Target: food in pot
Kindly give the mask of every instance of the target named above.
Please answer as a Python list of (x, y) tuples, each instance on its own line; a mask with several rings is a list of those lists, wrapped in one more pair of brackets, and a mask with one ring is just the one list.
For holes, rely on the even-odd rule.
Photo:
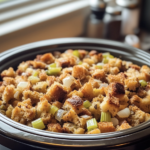
[(15, 121), (34, 128), (54, 132), (78, 134), (97, 134), (118, 131), (134, 127), (150, 119), (150, 68), (145, 65), (141, 67), (131, 62), (125, 61), (115, 57), (109, 53), (99, 53), (98, 51), (92, 50), (89, 52), (85, 50), (74, 50), (70, 49), (62, 53), (58, 52), (48, 53), (41, 55), (37, 55), (35, 59), (20, 63), (16, 71), (11, 67), (1, 73), (1, 76), (3, 80), (0, 84), (0, 112)]

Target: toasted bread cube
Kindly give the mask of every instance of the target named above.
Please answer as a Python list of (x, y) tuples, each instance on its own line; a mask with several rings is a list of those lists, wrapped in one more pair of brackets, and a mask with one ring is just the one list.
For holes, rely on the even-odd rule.
[(49, 113), (50, 111), (51, 104), (48, 103), (47, 99), (46, 99), (43, 97), (41, 97), (40, 100), (41, 101), (37, 103), (37, 109), (36, 107), (37, 111), (37, 116), (40, 117), (40, 115), (44, 112)]
[(0, 100), (2, 97), (3, 93), (5, 89), (5, 86), (1, 85), (3, 86), (0, 86)]
[(119, 75), (113, 75), (109, 74), (107, 78), (109, 83), (116, 82), (124, 84), (124, 80), (127, 78), (126, 74), (122, 73), (117, 74)]
[(85, 129), (78, 127), (80, 128), (78, 128), (72, 133), (75, 134), (84, 134), (85, 130)]
[(81, 65), (77, 65), (73, 67), (72, 75), (73, 77), (81, 80), (85, 78), (87, 74), (87, 69)]
[(84, 128), (86, 123), (86, 119), (82, 118), (79, 118), (75, 111), (72, 109), (70, 111), (66, 113), (63, 117), (63, 120), (66, 122), (71, 122), (78, 126), (79, 127), (80, 127)]
[(62, 133), (63, 131), (63, 130), (60, 124), (58, 123), (51, 123), (47, 125), (48, 129), (48, 131), (57, 132), (58, 132)]
[(109, 93), (114, 96), (124, 95), (125, 93), (124, 85), (123, 84), (114, 82), (114, 83), (109, 84), (107, 94)]
[(6, 115), (7, 117), (11, 118), (13, 108), (12, 105), (9, 105), (8, 109), (7, 107)]
[(78, 96), (82, 98), (83, 96), (83, 94), (80, 90), (78, 91), (75, 90), (71, 92), (66, 96), (69, 98), (73, 96), (74, 95)]
[(108, 64), (112, 67), (118, 67), (120, 70), (122, 66), (122, 60), (118, 58), (112, 58), (114, 59), (109, 59), (109, 60)]
[(65, 68), (62, 70), (63, 74), (72, 74), (73, 67), (72, 69), (72, 67), (69, 67)]
[(146, 121), (150, 120), (150, 114), (149, 113), (145, 113), (145, 121)]
[(17, 122), (24, 124), (28, 121), (31, 121), (35, 118), (36, 114), (36, 110), (33, 106), (32, 108), (31, 101), (32, 100), (28, 99), (22, 102), (19, 102), (18, 104), (12, 111), (11, 119)]
[(40, 81), (46, 81), (48, 77), (45, 71), (43, 69), (39, 74)]
[(49, 101), (58, 101), (62, 102), (63, 100), (66, 96), (67, 95), (67, 91), (65, 90), (64, 86), (59, 83), (56, 82), (53, 84), (52, 85), (47, 91), (46, 95), (49, 97)]
[(50, 111), (50, 106), (52, 106), (48, 103), (47, 99), (46, 99), (43, 97), (41, 97), (40, 100), (40, 102), (38, 102), (36, 110), (37, 110), (37, 117), (43, 119), (41, 120), (45, 123), (43, 124), (48, 124), (51, 120), (51, 114), (49, 113)]
[(16, 86), (21, 82), (27, 82), (27, 77), (25, 76), (16, 76), (15, 79)]
[(105, 77), (105, 72), (104, 71), (100, 69), (96, 69), (92, 75), (92, 77), (96, 79), (103, 80)]
[(148, 95), (144, 98), (143, 99), (136, 95), (132, 96), (132, 98), (130, 100), (131, 104), (133, 104), (137, 106), (142, 110), (145, 112), (150, 113), (150, 89), (148, 92)]
[(97, 119), (95, 120), (99, 120), (99, 119), (101, 115), (101, 113), (100, 102), (96, 101), (98, 102), (92, 102), (92, 104), (89, 108), (89, 110), (92, 114), (94, 117), (95, 118)]
[(47, 64), (50, 64), (54, 62), (55, 60), (55, 59), (51, 53), (47, 53), (43, 55), (40, 57), (40, 59), (41, 61)]
[(143, 65), (140, 71), (141, 71), (141, 74), (142, 72), (145, 76), (146, 81), (150, 81), (150, 68), (148, 66), (144, 65)]
[(126, 122), (123, 123), (119, 126), (117, 127), (117, 131), (123, 130), (131, 128), (131, 126)]
[(135, 95), (131, 97), (130, 102), (130, 103), (135, 105), (139, 107), (140, 107), (141, 99), (141, 98), (136, 95)]
[(104, 64), (103, 67), (104, 72), (107, 74), (109, 73), (111, 66), (108, 64)]
[(54, 84), (55, 80), (56, 82), (56, 77), (54, 76), (48, 76), (46, 81), (48, 84), (48, 86), (52, 86), (50, 85)]
[(34, 67), (32, 68), (36, 68), (37, 70), (37, 68), (44, 69), (46, 68), (46, 64), (42, 62), (38, 61), (29, 61), (29, 63)]
[(145, 115), (146, 113), (142, 111), (136, 106), (134, 106), (130, 105), (129, 108), (130, 110), (134, 112), (134, 113), (132, 116), (131, 114), (129, 118), (131, 126), (133, 126), (133, 127), (138, 125), (143, 122), (145, 122)]
[(118, 98), (113, 96), (111, 94), (107, 95), (104, 99), (105, 100), (101, 103), (100, 107), (101, 105), (101, 109), (104, 113), (105, 112), (109, 111), (112, 115), (113, 116), (115, 116), (119, 110), (119, 105), (120, 107), (119, 103), (119, 99)]
[(29, 66), (29, 63), (27, 62), (23, 62), (19, 64), (18, 68), (19, 72), (23, 73), (23, 71), (24, 73)]
[(78, 127), (75, 125), (71, 123), (64, 123), (63, 126), (63, 131), (68, 133), (79, 134), (84, 134), (85, 129)]
[(72, 55), (72, 51), (71, 53), (62, 53), (61, 56), (63, 58), (65, 58), (69, 60), (70, 64), (70, 66), (73, 66), (77, 64), (78, 58), (76, 56)]
[(81, 87), (81, 92), (82, 92), (84, 97), (91, 101), (94, 95), (93, 94), (93, 88), (91, 83), (89, 81), (87, 84), (86, 82), (82, 88)]
[(61, 102), (57, 101), (53, 102), (52, 106), (53, 105), (59, 108), (59, 109), (62, 108), (63, 104)]
[(115, 131), (115, 127), (114, 127), (112, 122), (99, 122), (98, 125), (99, 130), (100, 128), (101, 133), (111, 132)]
[(73, 110), (78, 114), (82, 112), (83, 104), (83, 100), (78, 96), (72, 96), (72, 97), (66, 100), (63, 106), (63, 109), (68, 110), (72, 109)]
[(141, 68), (140, 66), (132, 64), (130, 64), (129, 67), (130, 68), (134, 69), (139, 71)]
[(44, 82), (39, 82), (35, 84), (37, 85), (34, 85), (32, 89), (35, 91), (43, 93), (46, 93), (47, 91), (48, 84), (45, 80)]
[(86, 56), (88, 52), (85, 50), (78, 50), (80, 59), (82, 59)]
[(79, 113), (80, 116), (87, 115), (92, 117), (92, 114), (89, 109), (83, 108), (82, 109), (82, 110), (80, 114)]
[(134, 77), (129, 77), (126, 79), (125, 80), (125, 85), (126, 89), (133, 90), (131, 91), (136, 91), (136, 90), (140, 85), (138, 81), (138, 79), (133, 76)]
[(93, 88), (99, 88), (100, 86), (101, 81), (93, 78), (90, 78), (89, 82), (91, 83)]
[(72, 85), (71, 86), (72, 91), (73, 89), (77, 89), (77, 90), (81, 88), (82, 86), (82, 85), (79, 79), (76, 80), (75, 79)]
[(142, 98), (146, 97), (147, 95), (147, 91), (141, 87), (140, 87), (137, 92), (137, 95)]
[(83, 62), (89, 64), (91, 67), (95, 62), (95, 60), (89, 58), (85, 58), (84, 57)]
[(16, 75), (16, 74), (13, 68), (11, 66), (8, 70), (4, 70), (1, 74), (2, 79), (4, 77), (10, 77), (14, 78)]
[(11, 77), (4, 77), (3, 80), (3, 85), (7, 86), (8, 85), (15, 85), (15, 79)]
[(100, 129), (96, 129), (98, 128), (95, 129), (91, 131), (87, 132), (87, 134), (97, 134), (101, 133)]
[(116, 75), (121, 71), (117, 68), (119, 67), (110, 67), (110, 72), (109, 70), (110, 74), (115, 75)]
[(3, 102), (5, 102), (7, 104), (10, 100), (14, 98), (14, 95), (15, 89), (14, 85), (10, 85), (6, 86), (6, 88), (4, 90), (2, 97)]
[(2, 101), (0, 99), (0, 107), (2, 105)]
[(145, 112), (150, 113), (150, 89), (148, 92), (148, 95), (144, 98), (141, 100), (140, 105), (141, 110), (143, 110)]
[(32, 104), (35, 104), (40, 101), (40, 97), (44, 96), (43, 95), (42, 93), (39, 93), (35, 91), (26, 90), (24, 91), (23, 92), (23, 99), (25, 100), (29, 98), (31, 99)]
[(65, 68), (63, 67), (69, 67), (70, 66), (70, 62), (68, 58), (58, 58), (60, 59), (56, 59), (55, 61), (57, 65), (57, 66)]
[(83, 62), (81, 65), (82, 66), (86, 68), (87, 69), (91, 68), (90, 67), (88, 63)]

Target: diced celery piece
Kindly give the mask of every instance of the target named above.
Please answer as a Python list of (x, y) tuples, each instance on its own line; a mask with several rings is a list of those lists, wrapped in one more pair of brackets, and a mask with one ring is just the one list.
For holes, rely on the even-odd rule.
[(73, 53), (74, 56), (79, 57), (80, 57), (79, 51), (78, 50), (74, 50)]
[(77, 64), (80, 65), (84, 62), (81, 61)]
[(108, 51), (107, 53), (103, 53), (103, 58), (107, 58), (110, 54)]
[(147, 82), (144, 80), (140, 80), (139, 83), (140, 83), (142, 87), (146, 87), (147, 86)]
[(97, 65), (98, 70), (99, 69), (102, 69), (103, 67), (104, 66)]
[(33, 84), (34, 84), (40, 81), (41, 80), (37, 77), (35, 76), (31, 76), (27, 79)]
[(56, 68), (56, 63), (53, 63), (49, 65), (48, 68)]
[(109, 112), (101, 112), (101, 122), (110, 122), (111, 120), (111, 116)]
[(104, 64), (108, 63), (108, 59), (107, 58), (103, 58), (103, 62)]
[(91, 102), (87, 100), (85, 101), (84, 101), (83, 105), (85, 108), (89, 108), (91, 106)]
[(40, 129), (44, 129), (45, 127), (45, 126), (41, 118), (38, 119), (34, 121), (32, 121), (32, 126), (35, 128)]
[(90, 131), (98, 127), (97, 124), (97, 122), (95, 118), (93, 118), (91, 119), (86, 122), (88, 131)]
[(55, 115), (55, 114), (59, 109), (59, 108), (53, 105), (52, 104), (50, 111), (51, 114), (54, 115)]
[(49, 75), (58, 75), (61, 71), (62, 68), (60, 67), (56, 67), (58, 68), (50, 68), (45, 72)]
[(38, 71), (34, 71), (32, 75), (33, 76), (38, 77), (38, 73), (39, 75)]
[(110, 54), (108, 57), (109, 58), (114, 58), (114, 56)]
[(104, 65), (104, 63), (97, 63), (96, 66), (100, 69), (102, 69)]
[(110, 59), (115, 57), (109, 53), (103, 53), (103, 58), (105, 58)]

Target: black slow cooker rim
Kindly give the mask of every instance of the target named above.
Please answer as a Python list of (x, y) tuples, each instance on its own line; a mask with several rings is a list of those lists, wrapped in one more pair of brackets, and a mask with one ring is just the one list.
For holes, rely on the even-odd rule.
[[(49, 137), (57, 139), (57, 138), (63, 140), (61, 139), (70, 140), (79, 140), (81, 139), (86, 141), (90, 140), (94, 140), (98, 139), (98, 141), (104, 139), (110, 140), (115, 138), (119, 138), (123, 136), (128, 135), (128, 136), (132, 134), (132, 135), (139, 132), (140, 135), (141, 130), (144, 130), (149, 129), (150, 123), (150, 121), (148, 121), (139, 125), (139, 126), (123, 131), (119, 131), (111, 133), (102, 133), (98, 135), (73, 135), (62, 133), (54, 133), (46, 131), (42, 131), (23, 125), (12, 120), (1, 114), (0, 113), (0, 118), (3, 122), (4, 123), (12, 127), (17, 130), (25, 132), (29, 134), (42, 135), (42, 136)], [(106, 40), (102, 40), (90, 38), (59, 38), (61, 39), (56, 39), (41, 41), (29, 44), (24, 45), (7, 51), (0, 54), (1, 61), (5, 60), (8, 56), (15, 55), (15, 54), (20, 52), (21, 51), (27, 51), (27, 52), (32, 49), (37, 48), (48, 46), (57, 47), (58, 45), (65, 44), (73, 43), (74, 44), (82, 43), (87, 44), (92, 43), (90, 44), (105, 45), (107, 46), (105, 47), (112, 46), (119, 48), (124, 48), (137, 53), (135, 54), (141, 55), (147, 59), (150, 58), (150, 54), (147, 53), (138, 49), (136, 49), (125, 44), (113, 41)], [(145, 133), (144, 136), (145, 136), (149, 135)], [(135, 138), (134, 140), (138, 140), (138, 137), (137, 139)], [(77, 142), (75, 145), (77, 146)], [(1, 69), (0, 72), (2, 71)], [(55, 143), (50, 143), (53, 144)]]

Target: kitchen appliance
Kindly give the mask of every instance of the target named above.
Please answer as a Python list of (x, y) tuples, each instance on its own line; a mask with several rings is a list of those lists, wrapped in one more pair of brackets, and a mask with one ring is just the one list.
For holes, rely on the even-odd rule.
[[(84, 149), (89, 150), (87, 149), (97, 150), (101, 149), (122, 150), (150, 150), (150, 121), (143, 123), (136, 127), (125, 130), (114, 132), (97, 134), (93, 135), (77, 135), (51, 132), (42, 130), (35, 129), (21, 124), (14, 121), (1, 114), (0, 115), (0, 144), (11, 149), (20, 150), (26, 149), (31, 149), (58, 150), (63, 150)], [(32, 59), (34, 59), (37, 54), (42, 54), (47, 52), (60, 51), (64, 51), (67, 49), (75, 49), (96, 50), (100, 52), (110, 52), (113, 56), (119, 57), (123, 60), (131, 61), (139, 65), (145, 64), (150, 66), (150, 54), (146, 52), (141, 50), (122, 43), (107, 40), (103, 40), (90, 38), (63, 38), (59, 39), (55, 39), (37, 42), (25, 45), (11, 49), (0, 54), (0, 72), (1, 72), (11, 66), (16, 69), (16, 68), (20, 62)]]

